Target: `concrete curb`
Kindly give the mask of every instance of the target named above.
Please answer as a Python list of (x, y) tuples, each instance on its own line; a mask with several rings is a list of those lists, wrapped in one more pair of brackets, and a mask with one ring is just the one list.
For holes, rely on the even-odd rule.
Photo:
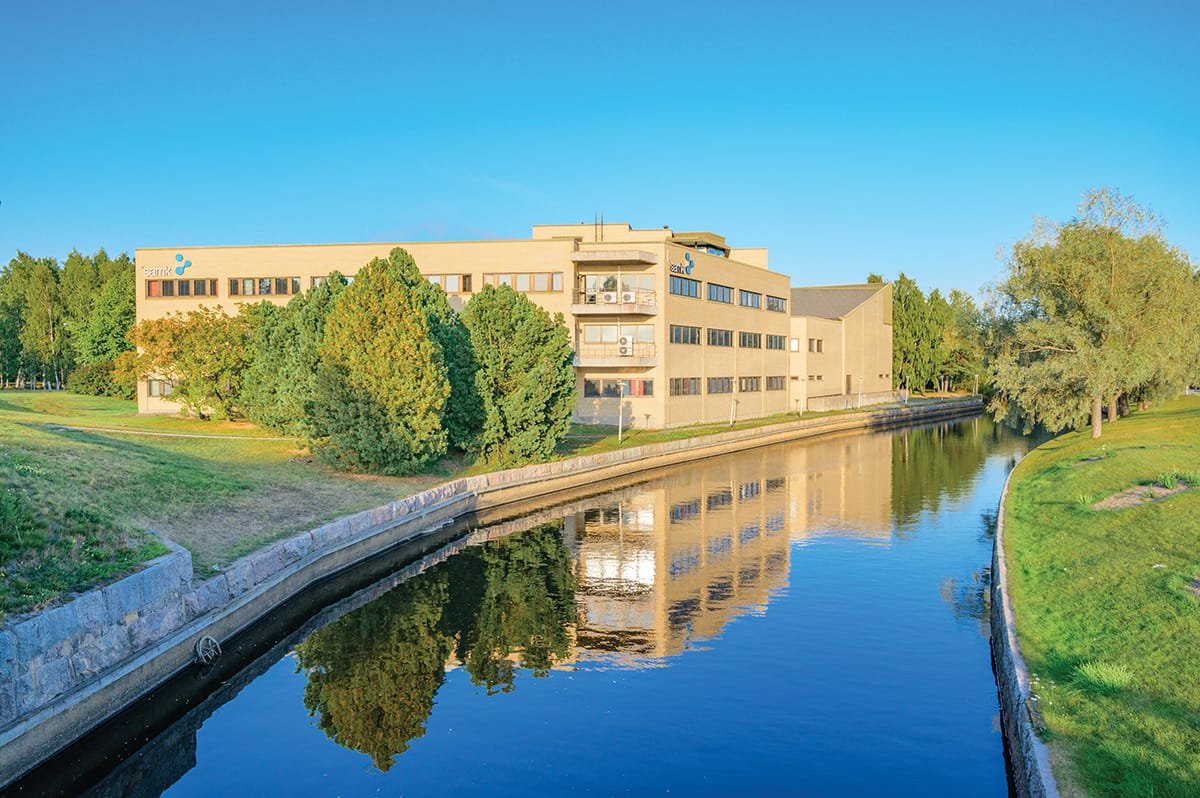
[(1013, 770), (1013, 785), (1018, 798), (1059, 798), (1059, 792), (1051, 769), (1048, 749), (1035, 733), (1041, 723), (1031, 691), (1028, 671), (1019, 649), (1012, 606), (1007, 583), (1007, 566), (1004, 550), (1004, 525), (1005, 503), (1015, 467), (1006, 478), (999, 503), (993, 551), (990, 617), (993, 661), (999, 695), (1002, 727)]
[[(162, 595), (146, 593), (147, 569), (49, 611), (0, 628), (0, 713), (9, 702), (8, 716), (0, 715), (0, 788), (13, 781), (195, 662), (195, 644), (205, 634), (226, 642), (320, 579), (326, 579), (390, 548), (428, 535), (466, 514), (545, 499), (549, 494), (580, 490), (603, 491), (605, 482), (675, 465), (803, 438), (956, 418), (979, 412), (983, 404), (975, 399), (811, 419), (630, 448), (459, 479), (298, 534), (242, 558), (208, 580), (193, 586), (190, 579), (190, 554), (181, 549), (161, 559), (187, 556), (187, 583), (173, 578)], [(35, 686), (53, 673), (28, 666), (46, 651), (55, 651), (55, 658), (96, 656), (89, 649), (132, 636), (138, 645), (107, 647), (122, 655), (109, 658), (100, 670), (59, 673), (54, 691), (31, 692), (20, 677)], [(87, 634), (107, 606), (95, 596), (114, 591), (126, 598), (104, 634)], [(42, 634), (50, 615), (61, 621), (54, 634)]]

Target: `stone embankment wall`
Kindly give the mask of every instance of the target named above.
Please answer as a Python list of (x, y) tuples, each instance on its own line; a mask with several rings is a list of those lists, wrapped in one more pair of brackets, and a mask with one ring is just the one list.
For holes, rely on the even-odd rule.
[(243, 558), (207, 580), (194, 585), (190, 554), (177, 546), (130, 577), (82, 595), (61, 606), (24, 618), (9, 618), (0, 628), (0, 788), (195, 661), (194, 645), (203, 634), (226, 641), (317, 580), (332, 575), (401, 542), (415, 538), (468, 513), (538, 498), (551, 493), (600, 485), (604, 481), (672, 465), (808, 437), (957, 417), (981, 411), (979, 400), (961, 400), (810, 419), (624, 449), (465, 478), (305, 531)]
[(1035, 732), (1041, 726), (1026, 666), (1020, 652), (1016, 636), (1012, 604), (1008, 594), (1007, 567), (1004, 551), (1004, 504), (1012, 477), (1011, 472), (1001, 494), (994, 542), (990, 612), (992, 653), (1001, 709), (1001, 723), (1012, 766), (1014, 787), (1018, 798), (1058, 798), (1059, 794), (1050, 764), (1048, 751)]

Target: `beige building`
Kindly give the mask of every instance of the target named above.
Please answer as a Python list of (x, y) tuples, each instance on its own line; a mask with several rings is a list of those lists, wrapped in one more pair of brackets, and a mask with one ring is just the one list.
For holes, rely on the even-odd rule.
[[(769, 270), (767, 249), (731, 249), (722, 236), (710, 232), (676, 233), (669, 228), (635, 229), (626, 224), (535, 225), (528, 240), (161, 248), (136, 249), (138, 320), (154, 318), (207, 305), (233, 312), (238, 303), (266, 301), (283, 304), (336, 270), (351, 278), (366, 263), (400, 245), (411, 254), (422, 273), (445, 289), (453, 305), (459, 309), (485, 285), (509, 285), (565, 321), (576, 353), (576, 421), (657, 428), (758, 417), (818, 407), (813, 400), (826, 401), (826, 384), (814, 385), (803, 379), (810, 371), (838, 387), (843, 369), (852, 379), (870, 373), (876, 360), (889, 364), (878, 373), (890, 372), (890, 285), (887, 289), (887, 325), (880, 322), (883, 297), (865, 297), (853, 307), (838, 305), (824, 315), (795, 315), (789, 277)], [(838, 339), (838, 363), (813, 372), (797, 342), (824, 323), (837, 325), (841, 333), (821, 332), (822, 340)], [(178, 413), (169, 380), (151, 379), (139, 383), (139, 412)], [(882, 394), (886, 375), (852, 386), (865, 403)], [(859, 353), (864, 346), (884, 346), (887, 353)]]
[(790, 399), (793, 409), (815, 411), (851, 408), (892, 401), (892, 285), (888, 283), (798, 288), (791, 289)]

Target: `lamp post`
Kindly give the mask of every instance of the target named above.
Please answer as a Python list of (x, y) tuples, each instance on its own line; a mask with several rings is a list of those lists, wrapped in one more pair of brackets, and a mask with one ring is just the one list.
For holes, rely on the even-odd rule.
[(623, 386), (624, 380), (618, 379), (618, 444), (622, 444), (623, 432)]

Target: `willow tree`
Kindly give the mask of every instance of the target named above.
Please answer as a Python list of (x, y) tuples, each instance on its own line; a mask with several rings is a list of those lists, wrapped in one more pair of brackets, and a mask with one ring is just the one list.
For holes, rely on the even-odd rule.
[(1093, 437), (1101, 437), (1103, 406), (1107, 397), (1112, 420), (1122, 394), (1161, 395), (1180, 390), (1195, 364), (1196, 277), (1187, 256), (1167, 243), (1154, 216), (1113, 190), (1104, 189), (1085, 193), (1078, 217), (1062, 225), (1039, 222), (1031, 236), (1013, 246), (1007, 279), (997, 288), (1011, 332), (992, 362), (993, 379), (998, 390), (992, 407), (999, 414), (1015, 411), (1029, 425), (1038, 421), (1052, 431), (1081, 426), (1090, 415)]

